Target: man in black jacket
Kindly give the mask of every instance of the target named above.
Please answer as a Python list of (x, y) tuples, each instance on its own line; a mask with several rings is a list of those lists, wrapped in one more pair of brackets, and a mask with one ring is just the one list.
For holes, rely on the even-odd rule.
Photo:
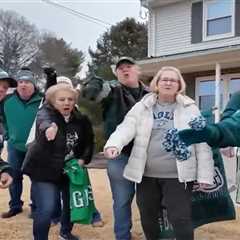
[[(116, 128), (118, 124), (120, 124), (124, 117), (134, 104), (140, 100), (147, 92), (145, 87), (139, 80), (140, 71), (139, 68), (133, 59), (129, 57), (121, 57), (116, 64), (115, 70), (117, 78), (117, 81), (105, 81), (98, 77), (92, 78), (82, 89), (82, 95), (86, 98), (101, 103), (103, 111), (103, 115), (105, 138), (107, 139)], [(131, 234), (132, 221), (131, 216), (131, 205), (135, 192), (135, 184), (123, 177), (123, 171), (132, 149), (132, 142), (124, 147), (121, 154), (114, 160), (108, 161), (108, 175), (112, 192), (113, 202), (114, 224), (115, 240), (131, 240)]]

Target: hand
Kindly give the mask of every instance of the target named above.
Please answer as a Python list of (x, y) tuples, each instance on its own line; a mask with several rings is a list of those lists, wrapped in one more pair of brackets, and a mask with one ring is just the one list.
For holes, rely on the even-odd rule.
[(83, 159), (79, 159), (78, 162), (79, 166), (83, 166), (85, 163), (85, 161)]
[(235, 156), (234, 149), (234, 147), (228, 147), (220, 149), (220, 152), (226, 157), (231, 158)]
[(211, 184), (203, 183), (194, 182), (193, 189), (193, 191), (204, 191), (204, 189), (206, 189), (211, 186)]
[(77, 84), (76, 89), (76, 90), (80, 92), (82, 89), (82, 85), (81, 84)]
[(211, 186), (211, 184), (203, 183), (199, 183), (199, 188), (204, 190), (205, 189)]
[(13, 180), (13, 178), (7, 173), (3, 172), (0, 176), (0, 188), (4, 189), (5, 188), (9, 187)]
[(117, 148), (115, 147), (109, 147), (105, 149), (104, 152), (104, 156), (109, 159), (113, 159), (117, 157), (119, 154), (119, 152)]
[(48, 141), (51, 141), (55, 139), (58, 129), (58, 125), (57, 127), (56, 123), (53, 122), (49, 128), (47, 128), (45, 134)]

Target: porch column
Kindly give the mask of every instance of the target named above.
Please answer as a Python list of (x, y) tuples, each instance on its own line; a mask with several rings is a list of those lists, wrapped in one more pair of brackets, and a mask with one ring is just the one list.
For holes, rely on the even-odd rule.
[(216, 109), (214, 113), (215, 113), (215, 122), (219, 122), (220, 118), (220, 92), (221, 94), (220, 90), (221, 76), (221, 67), (219, 63), (216, 63), (215, 72), (215, 105)]
[(230, 98), (229, 91), (229, 83), (231, 79), (232, 78), (228, 79), (230, 78), (225, 79), (227, 78), (223, 79), (223, 110), (226, 106), (226, 105), (228, 102)]

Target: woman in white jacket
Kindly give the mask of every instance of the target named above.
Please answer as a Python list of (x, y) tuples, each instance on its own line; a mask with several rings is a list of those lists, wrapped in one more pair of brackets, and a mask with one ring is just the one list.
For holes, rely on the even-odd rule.
[(199, 116), (200, 112), (193, 100), (185, 95), (186, 84), (179, 70), (173, 67), (163, 67), (156, 75), (151, 83), (151, 88), (153, 92), (148, 94), (129, 111), (125, 118), (108, 140), (104, 148), (105, 156), (110, 159), (115, 158), (121, 151), (124, 146), (134, 139), (134, 145), (128, 163), (125, 168), (124, 173), (124, 177), (137, 183), (137, 202), (140, 212), (142, 226), (147, 240), (157, 240), (159, 233), (158, 215), (163, 198), (167, 209), (170, 222), (172, 223), (175, 234), (177, 240), (193, 240), (194, 238), (191, 216), (191, 200), (193, 183), (198, 183), (200, 188), (213, 183), (214, 165), (211, 149), (204, 143), (193, 145), (188, 148), (191, 154), (187, 160), (183, 161), (178, 161), (172, 152), (167, 152), (163, 146), (164, 137), (167, 131), (172, 128), (182, 129), (189, 128), (188, 123), (195, 117)]

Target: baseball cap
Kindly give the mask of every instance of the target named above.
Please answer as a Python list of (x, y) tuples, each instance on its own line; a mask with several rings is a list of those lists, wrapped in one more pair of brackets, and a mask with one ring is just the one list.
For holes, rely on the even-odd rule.
[(126, 63), (134, 65), (136, 64), (135, 60), (133, 58), (125, 56), (122, 57), (118, 59), (120, 60), (117, 61), (115, 69), (117, 69), (121, 64)]
[(17, 84), (16, 80), (10, 77), (7, 72), (3, 70), (0, 68), (0, 80), (8, 82), (10, 87), (12, 87), (12, 88), (17, 86)]

